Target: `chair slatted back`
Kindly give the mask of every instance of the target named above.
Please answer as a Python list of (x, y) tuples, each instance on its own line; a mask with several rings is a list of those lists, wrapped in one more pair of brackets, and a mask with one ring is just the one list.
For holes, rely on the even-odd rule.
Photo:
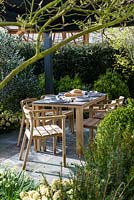
[(115, 109), (117, 106), (117, 101), (116, 100), (112, 100), (111, 103), (105, 105), (105, 107), (106, 111), (110, 111)]
[(118, 106), (122, 106), (124, 103), (125, 96), (124, 98), (124, 96), (120, 96), (117, 100), (117, 104)]

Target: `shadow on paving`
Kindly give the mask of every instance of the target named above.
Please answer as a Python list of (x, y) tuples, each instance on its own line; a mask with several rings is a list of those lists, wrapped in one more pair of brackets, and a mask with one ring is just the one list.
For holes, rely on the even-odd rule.
[(19, 130), (14, 130), (16, 131), (7, 132), (9, 133), (0, 134), (0, 163), (6, 159), (7, 159), (16, 154), (19, 153), (20, 149), (20, 147), (17, 147), (17, 137)]
[[(71, 173), (74, 173), (76, 163), (77, 164), (82, 164), (80, 163), (84, 161), (79, 160), (79, 159), (76, 155), (75, 148), (76, 150), (76, 135), (75, 133), (73, 134), (69, 132), (68, 128), (66, 128), (66, 144), (67, 162), (67, 166), (65, 169), (63, 166), (61, 170), (62, 154), (62, 142), (60, 141), (57, 142), (57, 151), (56, 155), (53, 155), (52, 146), (52, 139), (48, 139), (47, 142), (47, 150), (45, 153), (43, 150), (40, 152), (35, 152), (32, 145), (29, 155), (28, 160), (26, 167), (26, 173), (30, 176), (37, 181), (41, 179), (43, 173), (43, 175), (45, 175), (49, 183), (50, 182), (55, 178), (59, 178), (59, 174), (60, 174), (62, 170), (62, 177), (66, 179), (67, 178), (69, 177)], [(19, 131), (20, 130), (14, 130), (16, 131), (12, 131), (9, 133), (0, 135), (0, 162), (1, 166), (5, 166), (10, 168), (14, 168), (19, 171), (22, 169), (22, 165), (23, 161), (21, 161), (17, 158), (19, 158), (20, 147), (17, 147), (17, 139)], [(88, 130), (84, 132), (84, 136), (85, 146), (87, 146), (88, 138), (88, 134), (89, 130)]]

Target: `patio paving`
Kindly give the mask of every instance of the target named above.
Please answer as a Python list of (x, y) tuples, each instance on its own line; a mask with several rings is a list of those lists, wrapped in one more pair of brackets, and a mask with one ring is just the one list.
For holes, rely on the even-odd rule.
[[(37, 153), (33, 150), (33, 145), (29, 154), (28, 161), (26, 167), (26, 173), (38, 182), (41, 178), (43, 173), (47, 179), (50, 184), (53, 179), (58, 178), (59, 178), (59, 173), (61, 173), (62, 151), (62, 150), (61, 146), (62, 142), (57, 142), (57, 154), (53, 156), (52, 147), (52, 141), (51, 139), (47, 141), (47, 151), (45, 152), (42, 151)], [(12, 168), (14, 168), (19, 171), (22, 169), (22, 161), (17, 160), (19, 156), (20, 147), (17, 147), (17, 139), (19, 130), (16, 130), (6, 134), (0, 134), (0, 163), (1, 167)], [(74, 172), (74, 168), (75, 164), (80, 164), (81, 160), (77, 157), (75, 152), (76, 140), (76, 134), (71, 134), (67, 127), (66, 129), (66, 140), (67, 162), (67, 166), (66, 168), (62, 167), (62, 177), (66, 179), (67, 178), (69, 177), (72, 172)], [(87, 146), (88, 142), (88, 134), (89, 130), (88, 129), (84, 129), (84, 138), (85, 144), (83, 145)]]

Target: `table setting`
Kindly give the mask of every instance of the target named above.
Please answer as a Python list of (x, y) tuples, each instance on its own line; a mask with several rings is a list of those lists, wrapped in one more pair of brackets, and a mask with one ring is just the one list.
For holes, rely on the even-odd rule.
[(56, 95), (45, 95), (45, 97), (43, 99), (35, 101), (37, 102), (35, 103), (58, 103), (56, 104), (67, 103), (88, 102), (94, 100), (98, 97), (104, 96), (106, 94), (102, 93), (101, 93), (97, 91), (87, 91), (78, 89), (74, 89), (68, 92), (63, 92), (59, 93)]
[(78, 89), (74, 89), (69, 92), (60, 93), (57, 95), (57, 99), (61, 99), (66, 101), (69, 102), (86, 102), (96, 99), (98, 97), (100, 97), (106, 94), (102, 93), (101, 93), (97, 91), (86, 91)]

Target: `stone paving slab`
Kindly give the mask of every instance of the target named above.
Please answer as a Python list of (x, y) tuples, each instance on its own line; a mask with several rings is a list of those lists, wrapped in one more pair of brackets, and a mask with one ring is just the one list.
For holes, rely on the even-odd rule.
[(17, 147), (17, 138), (19, 131), (20, 130), (14, 130), (16, 131), (12, 131), (8, 133), (2, 134), (0, 134), (0, 163), (6, 159), (7, 159), (12, 156), (19, 152), (20, 151), (20, 147)]
[[(41, 178), (43, 173), (43, 175), (45, 175), (49, 183), (51, 183), (52, 179), (59, 178), (59, 173), (61, 173), (62, 152), (62, 150), (61, 146), (62, 142), (57, 142), (57, 151), (56, 155), (53, 155), (52, 148), (52, 141), (51, 139), (47, 141), (47, 151), (45, 152), (35, 152), (32, 147), (30, 151), (26, 167), (26, 173), (38, 182)], [(22, 169), (22, 162), (24, 161), (19, 161), (19, 155), (20, 147), (15, 146), (17, 143), (18, 131), (15, 131), (9, 134), (0, 135), (0, 165), (5, 167), (14, 168), (19, 171)], [(67, 166), (66, 168), (62, 167), (62, 177), (66, 179), (70, 176), (70, 173), (74, 172), (74, 165), (76, 164), (80, 164), (80, 161), (76, 155), (75, 151), (76, 143), (76, 135), (71, 133), (70, 133), (68, 129), (66, 129), (67, 135), (66, 139), (67, 145), (66, 144), (67, 154)], [(85, 135), (86, 139), (84, 140), (87, 142), (88, 135), (87, 131), (89, 132), (89, 130), (87, 130), (84, 135)]]
[[(31, 152), (30, 152), (28, 160), (26, 167), (26, 171), (28, 175), (29, 175), (37, 181), (41, 179), (43, 173), (43, 175), (45, 175), (48, 181), (49, 182), (50, 182), (55, 178), (59, 178), (59, 173), (61, 173), (61, 165), (62, 157), (57, 155), (58, 156), (44, 154), (40, 153), (36, 153), (36, 155), (35, 155)], [(22, 162), (24, 161), (20, 161), (18, 160), (19, 154), (17, 154), (3, 161), (2, 164), (3, 165), (9, 168), (14, 168), (19, 171), (22, 169)], [(75, 159), (67, 158), (67, 166), (66, 168), (62, 167), (62, 177), (66, 179), (67, 178), (71, 175), (69, 174), (74, 171), (74, 164), (80, 164), (80, 161)]]

